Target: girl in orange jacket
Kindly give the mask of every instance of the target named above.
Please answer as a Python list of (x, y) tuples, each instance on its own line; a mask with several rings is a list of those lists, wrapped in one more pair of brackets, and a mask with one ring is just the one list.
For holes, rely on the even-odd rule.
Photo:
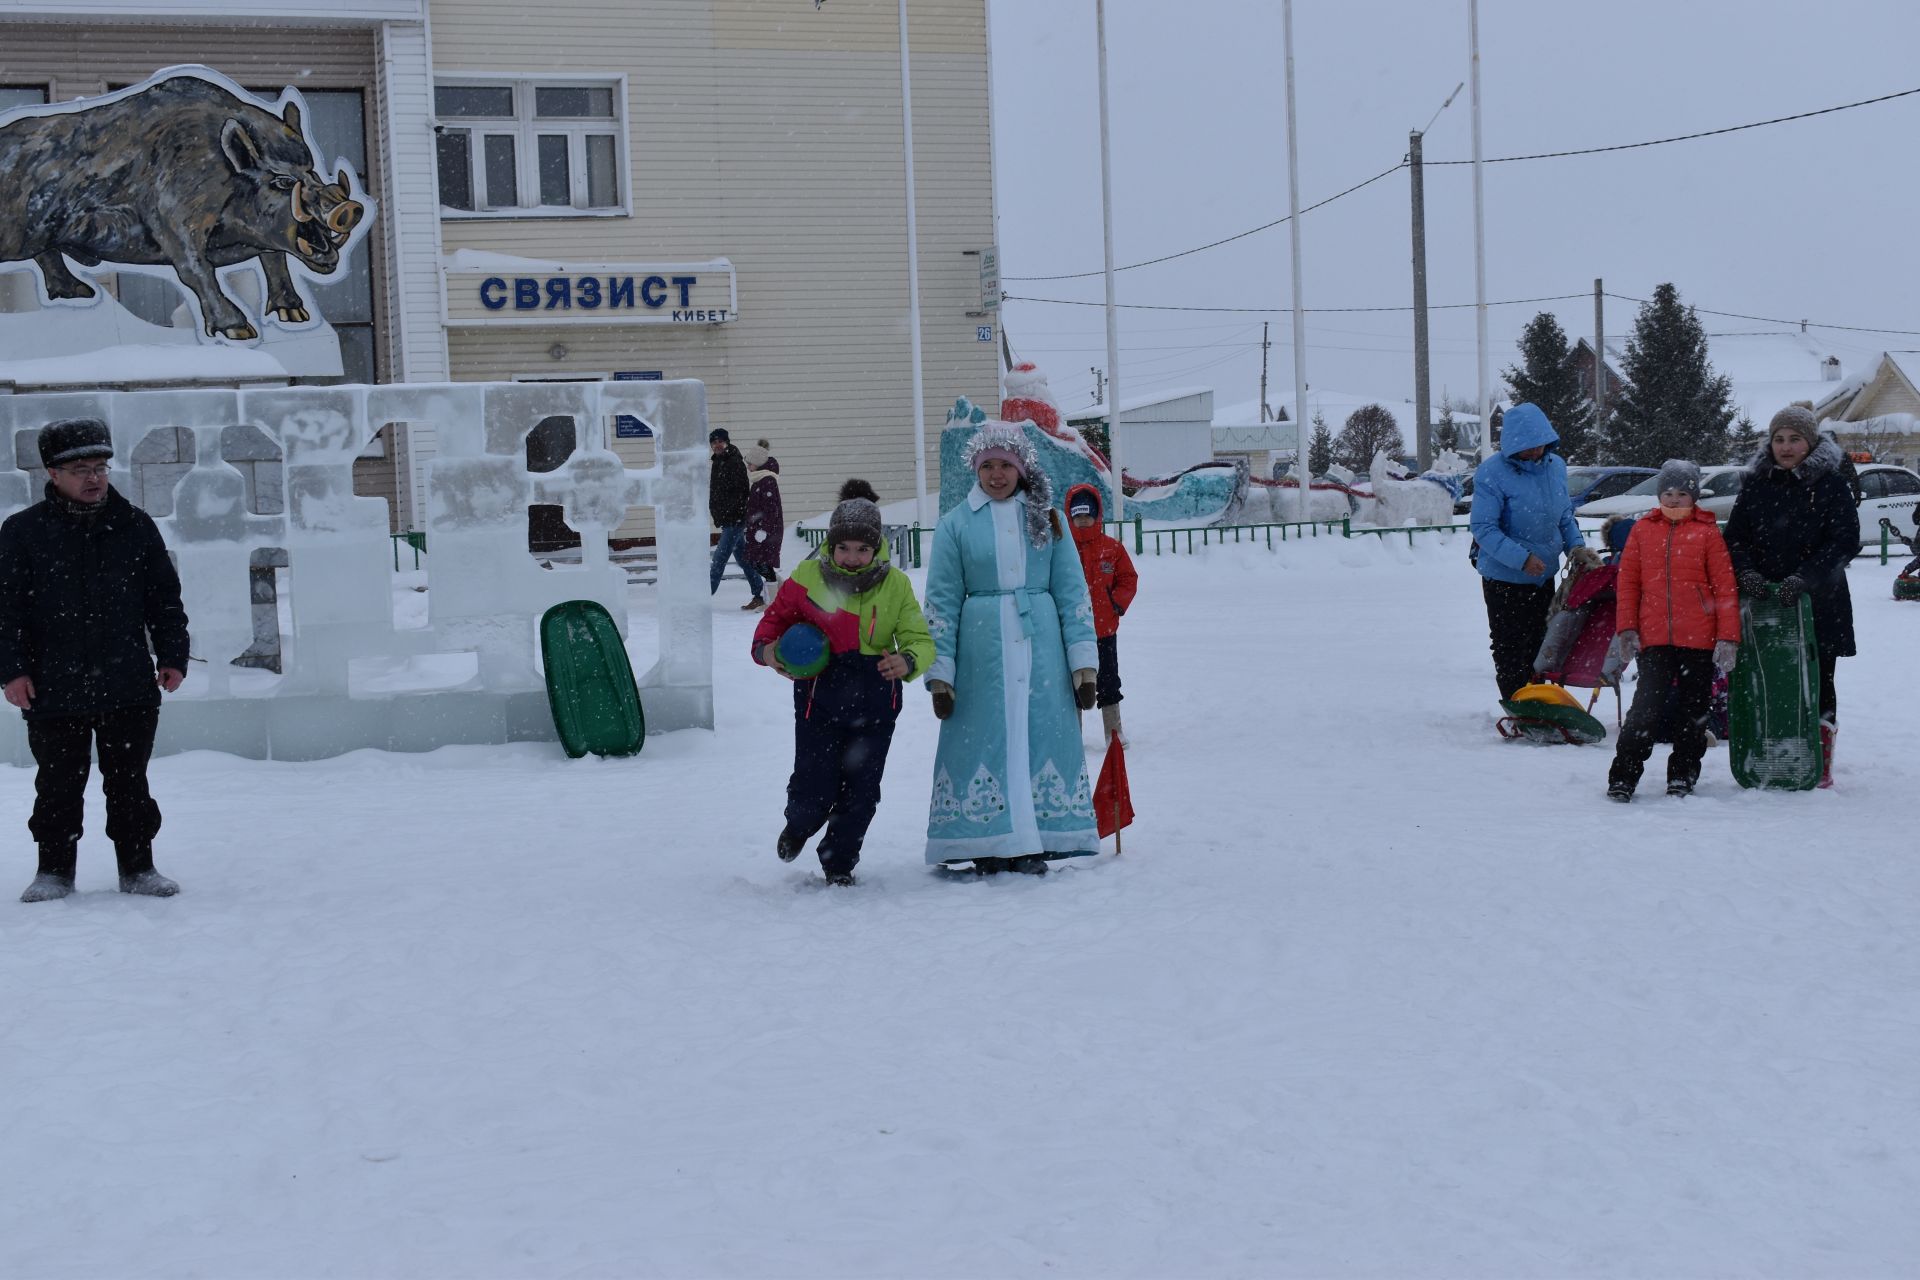
[(1696, 784), (1707, 741), (1706, 725), (1715, 669), (1728, 672), (1734, 666), (1740, 631), (1737, 588), (1730, 558), (1715, 516), (1697, 506), (1701, 469), (1690, 461), (1668, 460), (1658, 474), (1659, 507), (1635, 523), (1621, 558), (1616, 590), (1620, 654), (1625, 661), (1638, 657), (1639, 683), (1610, 768), (1608, 794), (1614, 801), (1629, 802), (1662, 728), (1674, 743), (1668, 763), (1668, 795), (1687, 796)]

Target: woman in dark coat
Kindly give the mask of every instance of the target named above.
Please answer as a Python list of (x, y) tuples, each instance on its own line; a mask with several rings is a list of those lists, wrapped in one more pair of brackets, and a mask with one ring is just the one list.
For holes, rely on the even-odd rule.
[(748, 469), (749, 485), (743, 555), (769, 583), (776, 581), (784, 535), (784, 515), (778, 480), (779, 464), (770, 454), (768, 441), (761, 439), (744, 456)]
[(1842, 472), (1843, 455), (1834, 439), (1822, 437), (1812, 411), (1797, 405), (1781, 410), (1770, 423), (1770, 437), (1749, 468), (1724, 533), (1742, 595), (1754, 596), (1773, 585), (1787, 604), (1806, 594), (1811, 601), (1821, 669), (1820, 708), (1824, 763), (1821, 787), (1830, 786), (1837, 703), (1834, 677), (1837, 658), (1856, 654), (1852, 607), (1845, 569), (1861, 547), (1856, 503)]

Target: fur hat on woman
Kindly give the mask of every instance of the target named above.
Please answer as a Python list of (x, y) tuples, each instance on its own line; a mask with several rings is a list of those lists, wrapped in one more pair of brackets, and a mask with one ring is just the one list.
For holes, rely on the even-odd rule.
[(1769, 436), (1784, 429), (1800, 436), (1811, 447), (1819, 442), (1818, 422), (1810, 409), (1796, 404), (1782, 409), (1772, 417), (1768, 430)]
[(1052, 482), (1039, 463), (1033, 446), (1023, 428), (1000, 423), (980, 427), (968, 441), (963, 451), (963, 458), (969, 472), (977, 474), (981, 463), (991, 458), (1000, 458), (1013, 464), (1021, 477), (1020, 486), (1026, 496), (1026, 522), (1029, 539), (1034, 547), (1044, 547), (1061, 533), (1052, 510), (1054, 497)]

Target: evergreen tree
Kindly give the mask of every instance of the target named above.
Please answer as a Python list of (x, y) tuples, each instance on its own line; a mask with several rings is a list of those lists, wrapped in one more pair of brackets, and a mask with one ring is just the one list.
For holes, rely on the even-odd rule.
[(1440, 418), (1433, 428), (1432, 441), (1434, 448), (1441, 451), (1456, 450), (1459, 445), (1459, 427), (1453, 416), (1453, 408), (1450, 402), (1443, 397), (1440, 407)]
[(1396, 459), (1405, 450), (1404, 441), (1393, 415), (1381, 405), (1369, 404), (1353, 411), (1333, 445), (1334, 457), (1343, 465), (1357, 472), (1364, 472), (1369, 468), (1376, 453), (1383, 452)]
[(1705, 466), (1725, 462), (1731, 442), (1729, 427), (1734, 418), (1729, 378), (1711, 371), (1705, 333), (1693, 310), (1680, 304), (1675, 286), (1664, 282), (1637, 315), (1621, 371), (1626, 382), (1607, 425), (1604, 453), (1609, 463), (1656, 467), (1669, 458), (1686, 458)]
[(1309, 477), (1325, 475), (1332, 461), (1333, 441), (1330, 431), (1322, 415), (1316, 412), (1312, 420), (1313, 431), (1310, 438), (1308, 458)]
[(1762, 442), (1762, 435), (1749, 416), (1742, 414), (1736, 423), (1732, 439), (1730, 456), (1733, 461), (1745, 462), (1757, 454)]
[(1569, 341), (1553, 313), (1542, 311), (1528, 323), (1518, 343), (1523, 363), (1506, 369), (1504, 374), (1515, 403), (1530, 403), (1541, 410), (1560, 437), (1559, 451), (1569, 462), (1593, 462), (1596, 442), (1591, 437), (1591, 402), (1570, 355)]

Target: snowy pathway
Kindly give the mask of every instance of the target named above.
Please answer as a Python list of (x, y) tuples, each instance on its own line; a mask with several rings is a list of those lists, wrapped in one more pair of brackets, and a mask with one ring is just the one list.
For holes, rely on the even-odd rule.
[(1717, 750), (1692, 800), (1604, 801), (1607, 750), (1500, 743), (1476, 580), (1457, 545), (1396, 546), (1365, 539), (1142, 561), (1143, 592), (1122, 633), (1137, 823), (1122, 858), (990, 882), (941, 880), (919, 864), (935, 722), (914, 690), (857, 890), (825, 891), (812, 864), (774, 860), (791, 732), (785, 685), (744, 657), (751, 621), (727, 589), (716, 601), (720, 732), (659, 736), (637, 760), (565, 762), (554, 747), (460, 748), (289, 765), (196, 754), (157, 761), (154, 787), (168, 815), (158, 862), (186, 891), (167, 903), (117, 895), (94, 795), (76, 898), (30, 909), (10, 900), (30, 876), (30, 771), (0, 769), (0, 826), (13, 840), (0, 913), (0, 1078), (11, 1113), (1, 1130), (0, 1276), (1887, 1276), (1920, 1268), (1920, 870), (1910, 823), (1920, 704), (1909, 666), (1920, 609), (1887, 598), (1892, 568), (1854, 568), (1863, 657), (1843, 663), (1840, 788), (1797, 796), (1738, 792)]

